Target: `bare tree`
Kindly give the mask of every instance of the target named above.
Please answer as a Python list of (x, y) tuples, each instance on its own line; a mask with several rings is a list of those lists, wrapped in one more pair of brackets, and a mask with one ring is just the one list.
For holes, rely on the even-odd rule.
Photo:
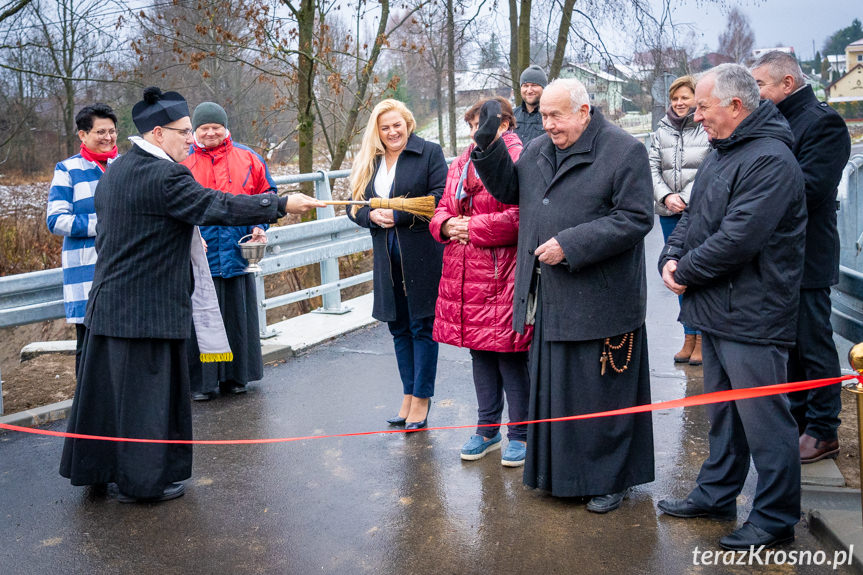
[(32, 0), (7, 0), (0, 3), (0, 22), (12, 17), (19, 12), (29, 4)]
[[(62, 112), (61, 119), (64, 131), (66, 152), (72, 154), (77, 147), (75, 121), (76, 95), (94, 82), (114, 80), (100, 75), (108, 68), (115, 48), (110, 32), (115, 20), (104, 16), (105, 4), (96, 0), (37, 0), (19, 8), (18, 27), (25, 32), (12, 43), (7, 39), (0, 48), (5, 53), (0, 60), (0, 68), (46, 79), (52, 94)], [(33, 53), (19, 66), (14, 65), (8, 53), (22, 47)]]
[(746, 59), (750, 57), (755, 43), (755, 37), (747, 16), (736, 6), (732, 8), (727, 17), (726, 29), (719, 35), (719, 53), (728, 56), (738, 63), (743, 63)]

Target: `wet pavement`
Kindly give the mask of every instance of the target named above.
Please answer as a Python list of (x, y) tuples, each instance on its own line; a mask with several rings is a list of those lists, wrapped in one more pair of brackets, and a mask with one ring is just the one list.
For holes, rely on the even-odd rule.
[[(156, 505), (120, 504), (113, 489), (106, 494), (72, 486), (57, 474), (62, 439), (0, 431), (0, 573), (406, 573), (411, 574), (468, 573), (825, 573), (834, 566), (767, 566), (692, 565), (694, 550), (718, 550), (717, 540), (734, 526), (700, 519), (686, 521), (658, 514), (654, 504), (661, 498), (686, 496), (706, 454), (707, 421), (704, 407), (654, 412), (656, 482), (637, 487), (619, 510), (603, 516), (586, 512), (583, 502), (553, 498), (522, 486), (521, 470), (501, 467), (499, 450), (476, 462), (461, 462), (458, 449), (472, 432), (468, 429), (324, 439), (251, 446), (196, 446), (193, 475), (182, 498)], [(279, 365), (265, 367), (265, 377), (246, 394), (194, 405), (196, 439), (267, 438), (332, 434), (387, 429), (384, 420), (397, 412), (401, 394), (391, 340), (386, 327), (380, 325), (344, 336)], [(662, 237), (657, 226), (648, 238), (649, 338), (653, 402), (702, 393), (701, 368), (675, 366), (671, 360), (682, 339), (675, 296), (664, 289), (654, 268)], [(468, 352), (444, 345), (441, 350), (436, 391), (429, 420), (432, 427), (474, 424), (476, 411)], [(832, 561), (835, 549), (814, 538), (803, 521), (797, 527), (797, 540), (783, 550), (822, 552)], [(750, 509), (755, 477), (752, 471), (738, 503), (740, 523)], [(62, 420), (47, 428), (65, 430)], [(833, 572), (850, 573), (844, 565)]]

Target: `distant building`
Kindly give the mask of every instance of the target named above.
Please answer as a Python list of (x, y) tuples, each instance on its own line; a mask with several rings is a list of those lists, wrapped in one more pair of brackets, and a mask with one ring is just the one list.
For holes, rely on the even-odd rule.
[(456, 104), (460, 106), (468, 106), (485, 97), (501, 96), (512, 101), (513, 96), (511, 80), (508, 69), (500, 68), (485, 68), (474, 70), (460, 71), (455, 73)]
[(833, 55), (827, 55), (826, 58), (828, 62), (828, 72), (832, 74), (843, 75), (848, 71), (846, 54), (835, 54)]
[(752, 53), (753, 60), (758, 58), (764, 54), (769, 52), (776, 51), (791, 54), (795, 54), (794, 48), (789, 46), (776, 46), (778, 47), (766, 48), (762, 48), (754, 49)]
[(825, 88), (825, 93), (827, 97), (827, 101), (832, 104), (837, 103), (863, 101), (863, 64), (858, 64), (851, 70), (834, 82)]
[(703, 72), (720, 64), (734, 62), (733, 58), (716, 52), (710, 52), (689, 61), (689, 68), (693, 74)]
[(845, 102), (863, 102), (863, 38), (848, 45), (845, 50), (846, 66), (847, 72), (824, 89), (828, 103), (837, 104)]
[(613, 118), (623, 114), (623, 98), (622, 91), (624, 80), (606, 72), (593, 69), (588, 65), (572, 64), (567, 63), (562, 66), (559, 77), (566, 78), (576, 78), (584, 84), (590, 99), (591, 106), (597, 106), (607, 115)]
[(862, 38), (848, 45), (845, 50), (846, 62), (846, 71), (850, 71), (859, 64), (863, 64), (863, 38)]

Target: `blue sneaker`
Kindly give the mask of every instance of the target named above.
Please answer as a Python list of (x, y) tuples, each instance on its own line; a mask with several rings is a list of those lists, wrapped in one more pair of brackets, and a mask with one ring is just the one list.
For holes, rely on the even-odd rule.
[(517, 440), (515, 441), (510, 441), (502, 456), (501, 465), (508, 467), (520, 467), (524, 465), (526, 454), (526, 442)]
[(461, 447), (461, 459), (471, 461), (480, 459), (490, 452), (501, 448), (502, 435), (498, 432), (494, 437), (486, 441), (481, 435), (474, 435)]

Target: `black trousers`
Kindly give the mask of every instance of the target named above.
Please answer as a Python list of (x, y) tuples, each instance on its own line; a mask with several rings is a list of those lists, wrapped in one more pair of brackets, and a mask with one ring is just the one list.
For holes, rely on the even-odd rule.
[[(841, 375), (838, 353), (832, 338), (830, 288), (801, 289), (797, 333), (797, 345), (789, 354), (788, 373), (789, 381), (798, 381), (837, 377)], [(800, 433), (806, 433), (820, 440), (832, 440), (837, 438), (837, 430), (840, 424), (839, 414), (841, 409), (841, 384), (834, 385), (789, 394), (791, 409)]]
[[(755, 497), (748, 521), (770, 533), (778, 535), (793, 527), (800, 519), (800, 467), (797, 429), (789, 408), (787, 395), (775, 395), (766, 397), (707, 405), (710, 422), (709, 441), (710, 453), (701, 468), (695, 488), (688, 497), (699, 507), (729, 512), (736, 509), (736, 499), (743, 487), (749, 470), (751, 456), (758, 474)], [(703, 333), (703, 352), (704, 393), (770, 385), (786, 382), (787, 349), (773, 345), (760, 345), (731, 341)]]
[[(510, 423), (527, 420), (529, 402), (530, 384), (527, 360), (528, 352), (500, 352), (481, 350), (471, 350), (473, 376), (478, 403), (478, 425), (501, 423), (505, 397), (509, 408), (508, 413)], [(527, 425), (507, 425), (509, 441), (527, 441)], [(484, 437), (493, 438), (500, 430), (496, 427), (478, 427), (476, 433)]]

